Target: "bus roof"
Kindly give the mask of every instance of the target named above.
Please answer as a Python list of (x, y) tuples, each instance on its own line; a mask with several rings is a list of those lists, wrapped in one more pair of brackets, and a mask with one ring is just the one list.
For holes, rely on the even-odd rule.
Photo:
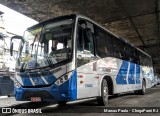
[(29, 30), (30, 30), (37, 27), (42, 26), (47, 23), (54, 21), (63, 20), (64, 19), (71, 18), (75, 18), (76, 16), (76, 14), (69, 14), (71, 15), (66, 15), (60, 16), (50, 19), (44, 21), (32, 26), (26, 29)]

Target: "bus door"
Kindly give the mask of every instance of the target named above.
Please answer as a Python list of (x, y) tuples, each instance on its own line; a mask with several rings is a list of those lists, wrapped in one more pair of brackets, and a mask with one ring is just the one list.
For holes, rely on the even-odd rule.
[(97, 96), (98, 94), (98, 76), (96, 70), (96, 61), (94, 46), (94, 33), (93, 24), (90, 23), (81, 19), (80, 19), (78, 23), (78, 27), (77, 44), (77, 98), (83, 98)]

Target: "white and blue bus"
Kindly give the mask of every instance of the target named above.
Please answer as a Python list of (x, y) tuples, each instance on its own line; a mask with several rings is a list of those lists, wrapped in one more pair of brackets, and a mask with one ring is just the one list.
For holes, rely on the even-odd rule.
[[(49, 20), (43, 22), (33, 26), (29, 28), (25, 31), (19, 48), (19, 52), (17, 57), (16, 68), (16, 72), (15, 87), (14, 92), (16, 100), (21, 101), (23, 100), (28, 101), (38, 102), (43, 101), (55, 101), (60, 104), (64, 104), (68, 101), (72, 101), (77, 100), (88, 98), (97, 98), (98, 104), (102, 105), (106, 105), (108, 101), (108, 96), (130, 91), (135, 91), (136, 94), (145, 94), (146, 88), (150, 88), (152, 85), (152, 80), (154, 76), (153, 72), (152, 61), (151, 57), (149, 55), (135, 47), (118, 36), (115, 35), (87, 17), (80, 15), (74, 14), (70, 15), (62, 16)], [(10, 45), (13, 47), (13, 44)], [(11, 53), (12, 55), (12, 48)]]

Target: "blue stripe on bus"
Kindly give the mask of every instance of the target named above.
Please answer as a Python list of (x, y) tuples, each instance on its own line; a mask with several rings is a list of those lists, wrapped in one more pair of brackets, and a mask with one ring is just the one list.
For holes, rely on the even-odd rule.
[(56, 81), (57, 78), (52, 74), (51, 75), (45, 76), (44, 75), (45, 80), (49, 83), (48, 84), (54, 83), (52, 82)]
[(72, 100), (76, 100), (77, 98), (77, 73), (76, 69), (73, 73), (71, 81), (70, 85), (71, 83), (71, 85), (72, 97), (71, 95)]
[(134, 73), (135, 68), (135, 64), (131, 63), (130, 62), (130, 67), (128, 77), (128, 84), (135, 84), (134, 75), (135, 71)]
[(130, 63), (130, 67), (128, 77), (128, 83), (127, 82), (126, 78), (127, 74), (128, 66), (129, 66), (129, 62), (127, 61), (123, 61), (118, 73), (116, 77), (116, 82), (117, 84), (140, 84), (140, 65), (137, 65), (136, 63), (136, 80), (134, 79), (135, 71), (135, 64), (134, 63)]
[(19, 77), (23, 80), (22, 81), (23, 85), (26, 86), (33, 86), (29, 78), (24, 77), (24, 78)]
[(140, 65), (136, 64), (136, 84), (140, 84)]
[(37, 78), (31, 78), (33, 81), (36, 87), (37, 84), (38, 85), (46, 85), (44, 81), (39, 77), (35, 77)]
[(119, 84), (127, 84), (127, 82), (125, 78), (126, 78), (128, 66), (128, 62), (127, 61), (123, 61), (119, 71), (116, 78), (116, 83)]
[[(69, 80), (64, 83), (63, 84), (59, 86), (59, 91), (62, 93), (69, 92), (68, 95), (70, 96), (68, 96), (70, 100), (76, 100), (77, 98), (77, 72), (78, 71), (74, 70)], [(66, 99), (65, 96), (64, 99)], [(63, 100), (62, 98), (61, 100)]]
[[(48, 83), (49, 84), (54, 83), (52, 82), (56, 81), (56, 77), (50, 72), (48, 71), (47, 73), (49, 74), (45, 76), (43, 76), (47, 83), (45, 83), (42, 78), (38, 76), (39, 77), (30, 77), (26, 74), (28, 73), (20, 73), (20, 78), (22, 79), (23, 85), (24, 86), (33, 86), (33, 85), (30, 79), (32, 79), (35, 85), (46, 85)], [(32, 75), (37, 75), (38, 73), (39, 72), (35, 72), (33, 73), (32, 71)], [(46, 74), (46, 71), (45, 72)]]

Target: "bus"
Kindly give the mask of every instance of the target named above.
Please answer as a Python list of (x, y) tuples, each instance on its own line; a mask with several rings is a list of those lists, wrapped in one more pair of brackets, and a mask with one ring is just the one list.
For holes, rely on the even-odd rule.
[(153, 87), (158, 85), (160, 82), (160, 76), (156, 70), (154, 70), (154, 77), (152, 81), (152, 85)]
[[(72, 14), (58, 17), (42, 22), (29, 28), (25, 31), (20, 44), (16, 64), (15, 85), (14, 94), (16, 100), (21, 101), (43, 102), (44, 101), (55, 101), (60, 104), (64, 104), (69, 101), (73, 101), (83, 99), (96, 98), (98, 104), (103, 106), (107, 105), (108, 101), (108, 97), (111, 95), (116, 95), (120, 93), (132, 91), (136, 94), (140, 94), (145, 95), (146, 89), (152, 87), (152, 80), (154, 76), (153, 72), (152, 59), (148, 54), (137, 48), (122, 38), (112, 33), (98, 24), (94, 21), (82, 15), (76, 14)], [(11, 49), (11, 54), (13, 54)], [(13, 44), (10, 45), (13, 47)]]

